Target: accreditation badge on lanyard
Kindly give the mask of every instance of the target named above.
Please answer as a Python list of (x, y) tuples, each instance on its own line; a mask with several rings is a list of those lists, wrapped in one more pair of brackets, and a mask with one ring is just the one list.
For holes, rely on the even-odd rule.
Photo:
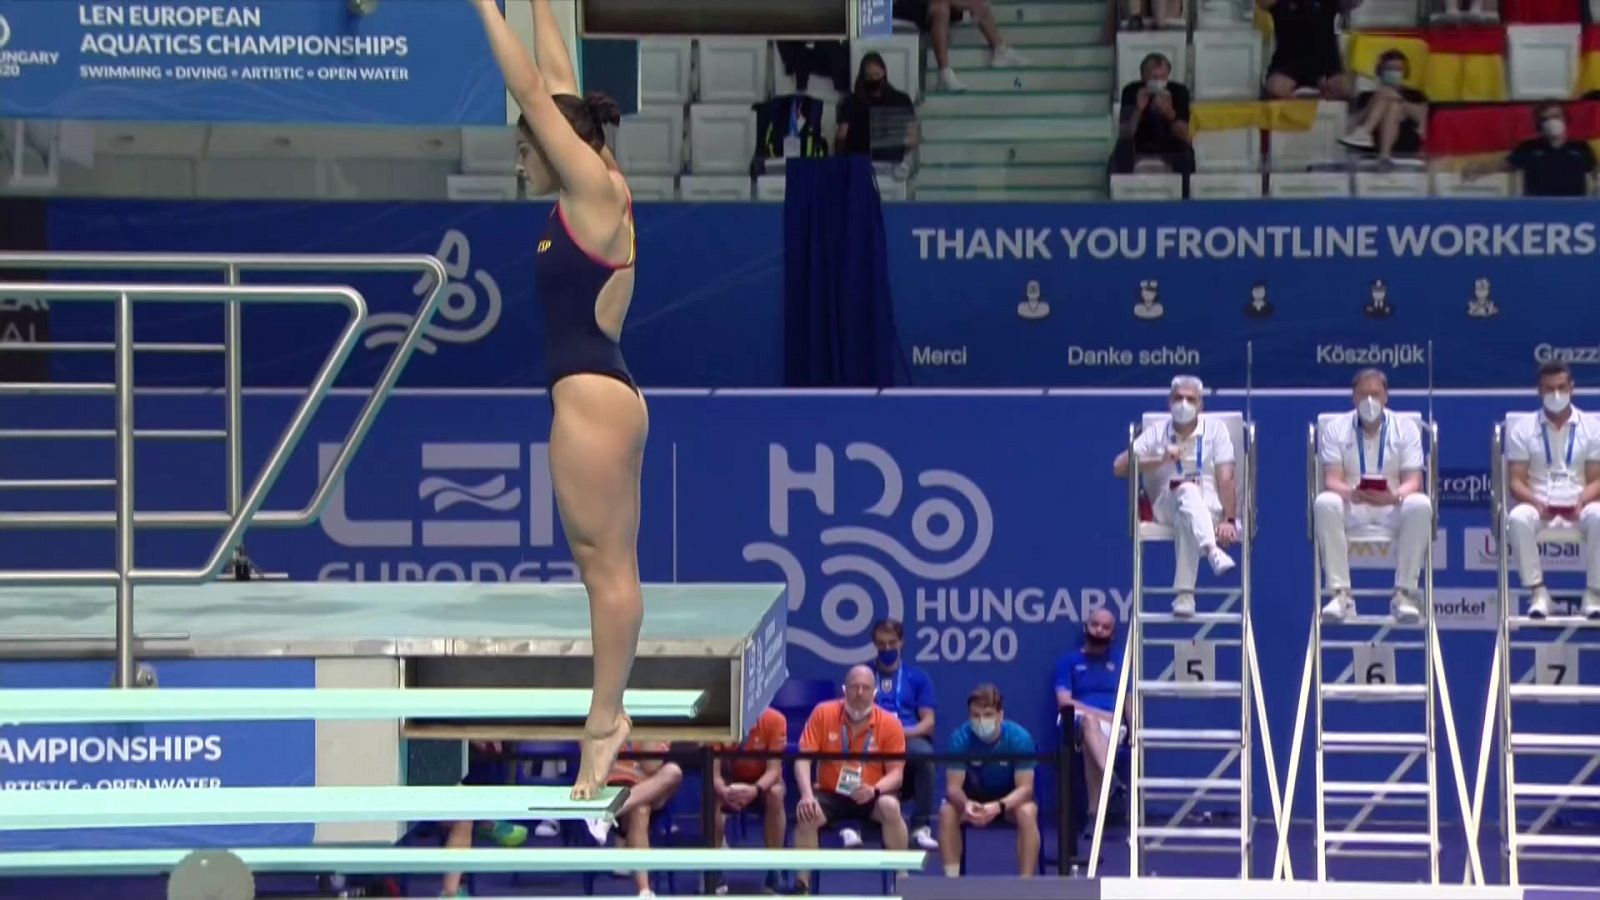
[[(1183, 452), (1175, 462), (1175, 476), (1169, 482), (1169, 489), (1175, 490), (1179, 486), (1186, 481), (1200, 481), (1203, 475), (1203, 463), (1204, 435), (1203, 428), (1198, 424), (1192, 437), (1195, 443), (1195, 469), (1193, 473), (1186, 475), (1183, 460)], [(1169, 442), (1178, 443), (1175, 428), (1169, 421)]]
[(1389, 487), (1385, 467), (1389, 418), (1386, 412), (1378, 434), (1378, 446), (1376, 470), (1369, 473), (1365, 451), (1366, 433), (1359, 420), (1359, 414), (1354, 419), (1354, 432), (1358, 453), (1359, 478), (1358, 487), (1363, 490), (1380, 491), (1387, 491)]
[[(848, 796), (862, 786), (865, 758), (845, 763), (841, 769), (835, 790), (839, 794)], [(845, 721), (841, 725), (843, 736), (843, 751), (847, 754), (852, 752), (853, 737), (849, 722)], [(872, 752), (874, 737), (869, 715), (865, 744), (862, 751), (864, 757)]]
[(1563, 467), (1558, 476), (1551, 445), (1549, 423), (1541, 418), (1540, 426), (1546, 469), (1546, 503), (1555, 512), (1575, 511), (1579, 490), (1574, 482), (1572, 470), (1574, 447), (1578, 440), (1578, 432), (1576, 418), (1569, 419), (1569, 431), (1566, 442)]

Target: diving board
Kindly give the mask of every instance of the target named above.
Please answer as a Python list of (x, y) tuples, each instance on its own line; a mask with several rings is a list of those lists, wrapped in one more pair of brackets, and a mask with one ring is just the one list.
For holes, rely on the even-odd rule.
[(0, 831), (260, 824), (288, 824), (333, 822), (586, 819), (611, 821), (628, 794), (626, 789), (608, 787), (593, 801), (571, 801), (570, 788), (550, 786), (506, 787), (372, 787), (60, 790), (8, 791), (0, 808)]
[[(376, 721), (411, 718), (462, 717), (486, 719), (570, 719), (586, 717), (592, 691), (579, 689), (311, 688), (187, 688), (167, 689), (153, 688), (127, 691), (108, 689), (0, 689), (0, 725), (31, 725), (309, 720)], [(693, 719), (706, 701), (704, 690), (627, 690), (624, 706), (636, 718)]]
[[(240, 849), (231, 851), (253, 871), (283, 873), (340, 873), (348, 875), (384, 874), (609, 872), (618, 870), (677, 871), (917, 871), (925, 864), (923, 851), (750, 849), (602, 848), (540, 852), (519, 848), (347, 848), (317, 847)], [(0, 877), (76, 876), (85, 877), (164, 875), (176, 868), (191, 851), (156, 849), (148, 850), (0, 852)]]
[[(579, 583), (246, 582), (141, 586), (135, 590), (136, 656), (159, 676), (163, 661), (197, 659), (309, 659), (359, 664), (365, 673), (351, 683), (326, 684), (319, 675), (316, 688), (394, 686), (412, 688), (591, 688), (592, 650), (587, 593)], [(704, 698), (693, 716), (634, 714), (636, 739), (727, 742), (742, 739), (786, 677), (785, 644), (788, 598), (784, 584), (644, 584), (644, 615), (630, 687), (645, 690), (702, 690)], [(114, 655), (115, 593), (110, 587), (31, 587), (0, 587), (0, 660), (110, 658)], [(585, 716), (511, 718), (453, 712), (406, 718), (405, 736), (488, 739), (573, 738)]]

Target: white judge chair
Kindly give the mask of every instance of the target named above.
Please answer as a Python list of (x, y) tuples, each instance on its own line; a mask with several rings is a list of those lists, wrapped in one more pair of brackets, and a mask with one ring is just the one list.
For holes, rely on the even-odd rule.
[[(1300, 766), (1300, 751), (1308, 714), (1314, 716), (1315, 847), (1318, 881), (1329, 880), (1329, 858), (1416, 858), (1426, 863), (1430, 883), (1440, 884), (1439, 791), (1435, 721), (1443, 720), (1461, 810), (1470, 809), (1446, 676), (1439, 650), (1433, 600), (1434, 537), (1438, 521), (1438, 425), (1414, 412), (1390, 412), (1415, 423), (1424, 439), (1424, 488), (1434, 507), (1430, 539), (1425, 546), (1421, 576), (1423, 619), (1420, 624), (1400, 625), (1389, 615), (1360, 614), (1361, 600), (1392, 595), (1393, 587), (1351, 589), (1359, 611), (1338, 624), (1324, 623), (1320, 608), (1332, 595), (1325, 586), (1321, 550), (1315, 538), (1314, 503), (1322, 490), (1324, 474), (1318, 451), (1320, 435), (1332, 420), (1354, 415), (1353, 411), (1324, 414), (1308, 426), (1306, 478), (1308, 536), (1313, 543), (1313, 609), (1299, 698), (1282, 819), (1288, 821)], [(1392, 533), (1380, 526), (1360, 526), (1346, 529), (1350, 559), (1395, 557)], [(1352, 714), (1351, 704), (1410, 704), (1421, 730), (1406, 732), (1361, 729), (1377, 717), (1371, 709)], [(1481, 884), (1483, 875), (1476, 841), (1467, 840), (1469, 879)], [(1397, 666), (1396, 651), (1422, 651), (1419, 683), (1416, 665)], [(1275, 867), (1280, 873), (1287, 864), (1287, 830), (1279, 833)], [(1422, 641), (1396, 638), (1396, 629), (1422, 630)], [(1356, 810), (1331, 827), (1329, 809)], [(1327, 678), (1324, 668), (1329, 656), (1345, 656), (1335, 664), (1336, 677)], [(1423, 778), (1408, 777), (1418, 761), (1423, 762)], [(1324, 638), (1324, 629), (1355, 637)], [(1373, 816), (1380, 807), (1391, 815)]]
[[(1555, 816), (1576, 806), (1592, 807), (1600, 789), (1586, 783), (1586, 772), (1600, 762), (1600, 732), (1577, 726), (1594, 722), (1593, 704), (1600, 703), (1600, 685), (1583, 683), (1581, 657), (1600, 650), (1600, 622), (1577, 615), (1576, 602), (1584, 586), (1571, 593), (1549, 583), (1562, 566), (1557, 559), (1574, 559), (1581, 570), (1582, 552), (1570, 552), (1583, 541), (1575, 526), (1566, 523), (1541, 528), (1535, 536), (1542, 552), (1554, 548), (1544, 566), (1545, 584), (1557, 593), (1557, 615), (1535, 620), (1522, 613), (1521, 600), (1531, 592), (1520, 585), (1511, 587), (1512, 550), (1507, 539), (1507, 516), (1517, 503), (1509, 494), (1505, 436), (1537, 413), (1520, 412), (1507, 415), (1494, 429), (1491, 495), (1494, 551), (1498, 574), (1499, 633), (1485, 709), (1484, 745), (1480, 747), (1478, 796), (1471, 828), (1482, 817), (1482, 772), (1489, 767), (1490, 722), (1497, 728), (1500, 748), (1501, 848), (1509, 885), (1520, 885), (1524, 861), (1558, 862), (1582, 866), (1585, 874), (1592, 872), (1600, 837), (1592, 833), (1549, 833)], [(1588, 715), (1553, 717), (1554, 709), (1578, 704), (1587, 705)], [(1565, 780), (1578, 765), (1585, 764), (1569, 782)]]
[[(1149, 853), (1238, 853), (1241, 877), (1249, 877), (1252, 841), (1251, 789), (1253, 764), (1252, 714), (1258, 715), (1273, 810), (1278, 810), (1277, 781), (1250, 619), (1251, 550), (1255, 531), (1255, 426), (1236, 411), (1201, 415), (1200, 428), (1227, 428), (1235, 450), (1235, 486), (1241, 542), (1232, 551), (1238, 554), (1239, 587), (1194, 588), (1196, 598), (1223, 597), (1214, 609), (1179, 618), (1168, 610), (1145, 611), (1144, 595), (1174, 596), (1173, 588), (1147, 588), (1144, 576), (1145, 544), (1175, 541), (1173, 527), (1154, 522), (1141, 498), (1148, 479), (1138, 474), (1133, 442), (1144, 426), (1166, 427), (1169, 415), (1148, 414), (1140, 425), (1129, 426), (1129, 530), (1133, 551), (1133, 582), (1128, 644), (1114, 717), (1127, 722), (1131, 749), (1130, 872), (1147, 875)], [(1089, 876), (1095, 875), (1104, 826), (1111, 765), (1096, 815)], [(1195, 808), (1219, 811), (1236, 824), (1223, 827), (1186, 826)], [(1150, 803), (1178, 804), (1177, 812), (1159, 825), (1148, 823)], [(1218, 670), (1217, 650), (1221, 646), (1238, 652)], [(1160, 754), (1163, 772), (1152, 776), (1151, 750)], [(1194, 777), (1195, 762), (1204, 757), (1210, 775)], [(1213, 727), (1209, 719), (1224, 720), (1229, 727)], [(1217, 708), (1217, 702), (1232, 702), (1236, 709)], [(1163, 699), (1152, 708), (1146, 700)], [(1146, 634), (1160, 627), (1160, 637)]]

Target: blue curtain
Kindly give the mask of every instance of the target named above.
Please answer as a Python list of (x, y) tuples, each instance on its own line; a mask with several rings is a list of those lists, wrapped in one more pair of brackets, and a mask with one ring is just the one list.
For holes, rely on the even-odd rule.
[(786, 165), (784, 337), (786, 385), (793, 387), (892, 387), (903, 358), (894, 326), (888, 274), (886, 238), (879, 195), (871, 163), (865, 155), (816, 159), (790, 159)]

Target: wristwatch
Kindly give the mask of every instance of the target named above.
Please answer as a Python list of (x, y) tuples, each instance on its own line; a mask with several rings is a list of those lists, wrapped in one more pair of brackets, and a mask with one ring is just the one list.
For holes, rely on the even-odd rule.
[(999, 808), (999, 815), (1005, 815), (1007, 808), (1005, 802), (1001, 799), (997, 804)]

